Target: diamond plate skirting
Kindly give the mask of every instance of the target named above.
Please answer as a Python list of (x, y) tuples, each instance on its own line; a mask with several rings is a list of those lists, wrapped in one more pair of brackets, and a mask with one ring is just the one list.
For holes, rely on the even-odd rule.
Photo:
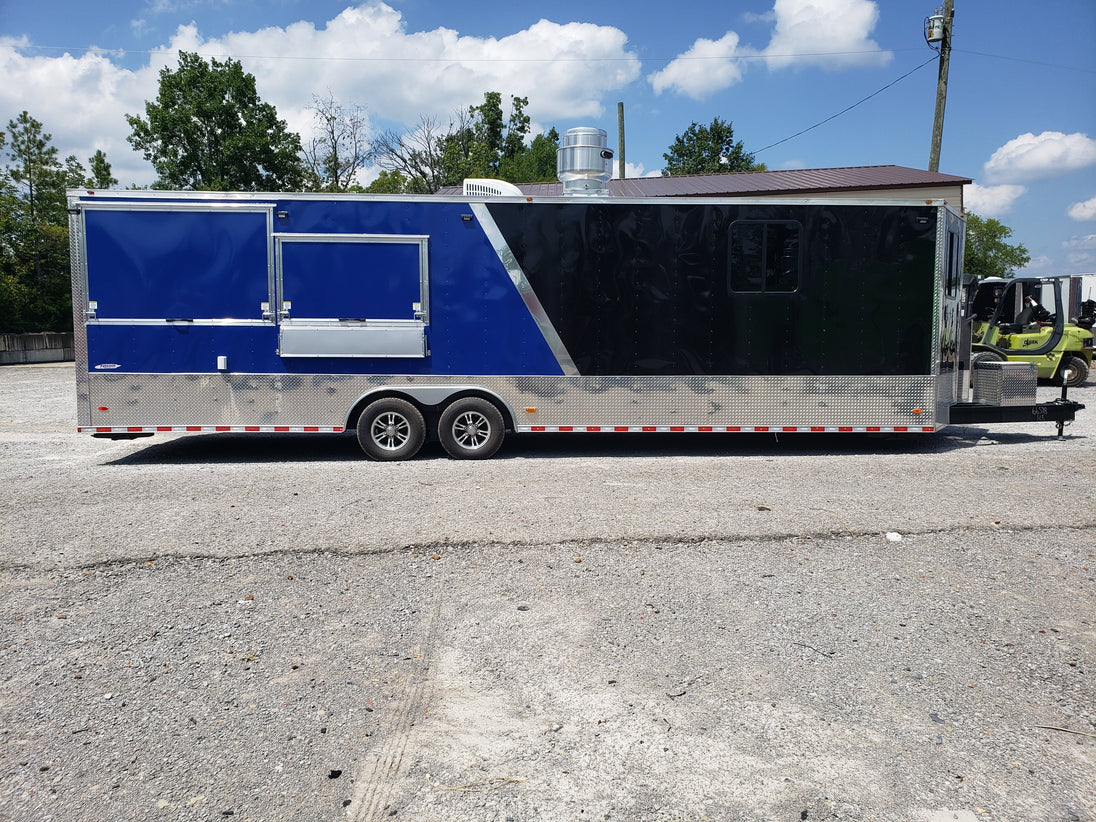
[(354, 424), (351, 415), (364, 397), (373, 393), (403, 391), (428, 403), (441, 402), (449, 391), (477, 389), (496, 397), (518, 430), (532, 427), (711, 426), (762, 426), (923, 427), (936, 425), (936, 377), (814, 377), (810, 376), (692, 377), (677, 376), (639, 377), (436, 377), (345, 375), (143, 374), (89, 374), (88, 379), (90, 426), (308, 426), (337, 427)]

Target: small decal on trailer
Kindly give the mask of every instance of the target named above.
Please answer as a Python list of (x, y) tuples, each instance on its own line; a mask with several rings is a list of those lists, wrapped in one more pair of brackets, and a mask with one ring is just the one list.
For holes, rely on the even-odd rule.
[(98, 364), (94, 366), (94, 370), (115, 370), (123, 367), (119, 364), (115, 363), (105, 363), (103, 364)]

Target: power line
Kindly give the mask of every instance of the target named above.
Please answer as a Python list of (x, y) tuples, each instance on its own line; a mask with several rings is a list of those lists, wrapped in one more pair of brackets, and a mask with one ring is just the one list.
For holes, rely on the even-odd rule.
[(991, 58), (1063, 70), (1074, 71), (1083, 73), (1096, 74), (1096, 69), (1087, 68), (1075, 66), (1068, 66), (1041, 61), (1026, 59), (1008, 55), (1000, 55), (953, 48), (952, 52)]
[(874, 97), (909, 76), (933, 62), (937, 59), (936, 54), (923, 63), (879, 89), (833, 115), (815, 124), (796, 133), (753, 152), (754, 155), (793, 139), (833, 120)]
[[(655, 62), (722, 60), (758, 60), (867, 55), (873, 54), (880, 55), (898, 51), (910, 51), (914, 49), (892, 50), (860, 50), (824, 52), (737, 54), (732, 55), (657, 57), (642, 57), (635, 55), (620, 57), (515, 57), (499, 58), (384, 56), (323, 56), (285, 54), (275, 55), (237, 55), (225, 53), (208, 53), (201, 56), (233, 59), (325, 61), (348, 62), (493, 63), (550, 62), (629, 62), (640, 60)], [(32, 50), (71, 53), (90, 53), (107, 56), (172, 56), (187, 49), (159, 49), (147, 50), (117, 49), (94, 47), (68, 47), (26, 44), (12, 46), (19, 50)]]
[[(203, 56), (235, 59), (358, 62), (411, 62), (434, 63), (463, 62), (474, 63), (567, 62), (631, 62), (637, 60), (652, 62), (730, 60), (750, 61), (757, 60), (847, 56), (896, 53), (922, 50), (911, 48), (907, 49), (881, 49), (823, 52), (735, 54), (734, 55), (657, 57), (635, 55), (623, 57), (543, 57), (506, 58), (366, 56), (255, 55), (209, 54)], [(164, 49), (142, 50), (80, 46), (72, 47), (9, 43), (13, 49), (119, 56), (145, 55), (170, 56), (183, 49)], [(957, 49), (952, 52), (1082, 73), (1096, 74), (1096, 69), (1077, 66), (1071, 66), (1004, 55)]]

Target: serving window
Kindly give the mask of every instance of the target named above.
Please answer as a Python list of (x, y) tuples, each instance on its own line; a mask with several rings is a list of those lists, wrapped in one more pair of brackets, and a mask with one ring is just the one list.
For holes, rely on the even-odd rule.
[(733, 293), (790, 293), (798, 291), (802, 266), (802, 225), (796, 221), (780, 221), (738, 220), (730, 225), (729, 260), (729, 290)]

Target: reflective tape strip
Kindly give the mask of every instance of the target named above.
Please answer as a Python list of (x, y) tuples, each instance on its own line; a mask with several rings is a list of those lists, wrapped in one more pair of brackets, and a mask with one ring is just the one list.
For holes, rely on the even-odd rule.
[(346, 429), (341, 426), (259, 426), (255, 425), (237, 426), (215, 425), (211, 426), (193, 425), (182, 425), (180, 426), (105, 426), (77, 427), (77, 433), (116, 433), (120, 434), (139, 433), (213, 433), (217, 432), (242, 433), (342, 433)]
[(755, 426), (609, 426), (592, 425), (580, 426), (565, 425), (561, 426), (535, 426), (516, 426), (514, 430), (518, 433), (614, 432), (619, 433), (741, 433), (934, 433), (937, 429), (932, 426), (766, 426), (761, 425)]
[[(564, 425), (560, 426), (517, 426), (514, 430), (518, 433), (580, 433), (584, 432), (645, 433), (868, 433), (934, 433), (937, 429), (933, 426), (712, 426), (705, 425), (699, 426), (608, 426), (594, 425), (580, 426)], [(188, 425), (162, 426), (100, 426), (78, 427), (77, 433), (115, 433), (119, 434), (148, 433), (341, 433), (346, 429), (341, 426), (280, 426), (258, 425), (227, 426), (223, 425)]]

